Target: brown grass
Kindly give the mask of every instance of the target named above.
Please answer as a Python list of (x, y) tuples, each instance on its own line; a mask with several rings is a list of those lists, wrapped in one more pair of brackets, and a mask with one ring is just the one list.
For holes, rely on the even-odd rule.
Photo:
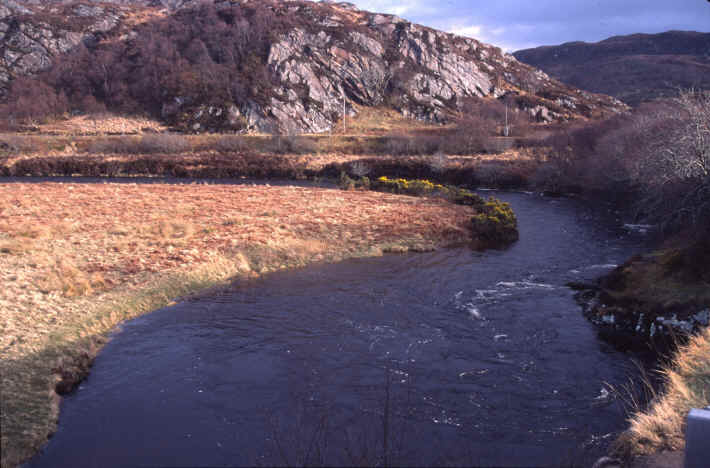
[(84, 376), (109, 331), (122, 321), (165, 305), (173, 299), (239, 276), (251, 276), (321, 261), (335, 261), (350, 257), (380, 255), (385, 251), (427, 250), (468, 239), (469, 209), (437, 200), (368, 192), (268, 186), (11, 183), (0, 185), (0, 338), (2, 386), (2, 467), (14, 466), (32, 455), (55, 429), (58, 412), (58, 394), (68, 391)]
[(616, 451), (626, 458), (669, 450), (682, 450), (685, 444), (684, 435), (686, 417), (691, 408), (703, 408), (710, 405), (710, 329), (706, 328), (699, 334), (691, 338), (688, 344), (680, 347), (675, 354), (670, 364), (663, 369), (665, 383), (663, 392), (655, 399), (647, 410), (634, 413), (630, 421), (631, 425), (629, 429), (616, 443)]
[(454, 127), (452, 124), (446, 125), (437, 125), (404, 116), (399, 112), (389, 107), (373, 107), (354, 105), (358, 115), (353, 117), (347, 116), (344, 127), (342, 119), (334, 125), (334, 133), (341, 135), (410, 135), (433, 134), (443, 134), (453, 131)]
[(39, 132), (42, 133), (56, 135), (89, 135), (112, 134), (138, 134), (144, 132), (161, 132), (167, 129), (164, 125), (157, 121), (148, 117), (122, 116), (106, 113), (94, 115), (83, 115), (75, 116), (65, 119), (59, 119), (38, 125)]

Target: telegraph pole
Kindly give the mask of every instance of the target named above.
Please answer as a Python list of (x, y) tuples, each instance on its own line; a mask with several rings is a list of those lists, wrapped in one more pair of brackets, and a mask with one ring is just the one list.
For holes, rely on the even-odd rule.
[(347, 133), (346, 132), (346, 108), (345, 93), (344, 86), (342, 91), (343, 97), (343, 134)]

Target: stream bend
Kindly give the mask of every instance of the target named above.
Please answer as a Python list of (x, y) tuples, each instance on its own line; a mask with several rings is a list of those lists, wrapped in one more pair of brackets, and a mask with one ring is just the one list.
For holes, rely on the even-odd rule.
[(475, 252), (465, 249), (349, 261), (268, 275), (260, 279), (236, 284), (217, 295), (181, 303), (126, 323), (100, 354), (87, 381), (63, 402), (59, 430), (44, 449), (28, 466), (233, 466), (237, 465), (340, 464), (557, 466), (593, 461), (624, 426), (625, 413), (605, 384), (620, 386), (636, 373), (630, 358), (598, 339), (593, 326), (586, 322), (565, 283), (594, 279), (642, 248), (642, 239), (622, 229), (623, 223), (573, 201), (518, 193), (493, 193), (513, 205), (519, 221), (520, 241), (505, 251)]

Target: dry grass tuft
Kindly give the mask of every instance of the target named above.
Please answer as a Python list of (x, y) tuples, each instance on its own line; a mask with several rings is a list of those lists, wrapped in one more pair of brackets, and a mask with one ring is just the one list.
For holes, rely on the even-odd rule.
[(0, 253), (8, 254), (13, 255), (21, 255), (29, 252), (33, 250), (34, 246), (34, 241), (30, 238), (12, 238), (10, 239), (0, 239)]
[(166, 127), (161, 123), (149, 118), (133, 117), (114, 115), (107, 112), (102, 114), (82, 115), (54, 121), (49, 123), (39, 125), (40, 132), (61, 135), (106, 134), (139, 134), (144, 131), (153, 132), (158, 132), (165, 131)]
[(81, 270), (75, 265), (71, 259), (56, 259), (51, 266), (48, 273), (37, 281), (37, 286), (40, 291), (46, 294), (56, 291), (60, 292), (66, 297), (77, 297), (91, 294), (96, 290), (101, 289), (107, 285), (101, 273), (95, 272), (90, 274)]
[(360, 106), (356, 105), (357, 115), (354, 117), (347, 117), (344, 127), (342, 120), (334, 125), (334, 131), (339, 134), (343, 134), (343, 128), (345, 128), (345, 133), (353, 135), (389, 135), (395, 133), (403, 134), (405, 135), (427, 133), (436, 133), (452, 129), (451, 125), (445, 127), (431, 124), (411, 118), (407, 118), (400, 113), (389, 107), (374, 107)]
[(615, 451), (625, 457), (631, 457), (650, 454), (667, 450), (682, 450), (684, 446), (684, 438), (685, 420), (690, 408), (702, 408), (710, 405), (710, 328), (706, 328), (701, 333), (692, 337), (687, 345), (680, 346), (669, 365), (663, 371), (665, 383), (663, 392), (657, 396), (646, 411), (639, 411), (632, 416), (630, 429), (617, 441)]
[(193, 224), (189, 222), (180, 221), (176, 221), (164, 218), (159, 220), (154, 224), (150, 226), (148, 232), (158, 239), (168, 240), (175, 239), (188, 239), (194, 235), (196, 229)]

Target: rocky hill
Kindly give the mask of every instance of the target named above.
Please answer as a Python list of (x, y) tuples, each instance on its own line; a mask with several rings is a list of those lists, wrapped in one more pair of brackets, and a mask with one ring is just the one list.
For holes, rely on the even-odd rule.
[(635, 106), (642, 102), (661, 97), (677, 95), (678, 89), (697, 88), (710, 90), (710, 33), (670, 31), (659, 34), (638, 34), (614, 37), (595, 43), (573, 42), (555, 46), (547, 46), (517, 51), (513, 54), (518, 60), (541, 69), (565, 83), (582, 89), (614, 96), (628, 104)]
[(540, 121), (598, 117), (623, 110), (626, 106), (612, 98), (574, 89), (523, 63), (493, 46), (412, 23), (395, 16), (361, 11), (349, 3), (261, 0), (127, 0), (70, 2), (66, 1), (0, 0), (0, 95), (4, 99), (6, 116), (19, 119), (106, 108), (115, 111), (152, 114), (171, 124), (192, 131), (219, 130), (255, 130), (269, 132), (321, 132), (329, 130), (344, 114), (356, 114), (358, 106), (389, 105), (409, 117), (436, 122), (448, 121), (471, 98), (506, 98)]

